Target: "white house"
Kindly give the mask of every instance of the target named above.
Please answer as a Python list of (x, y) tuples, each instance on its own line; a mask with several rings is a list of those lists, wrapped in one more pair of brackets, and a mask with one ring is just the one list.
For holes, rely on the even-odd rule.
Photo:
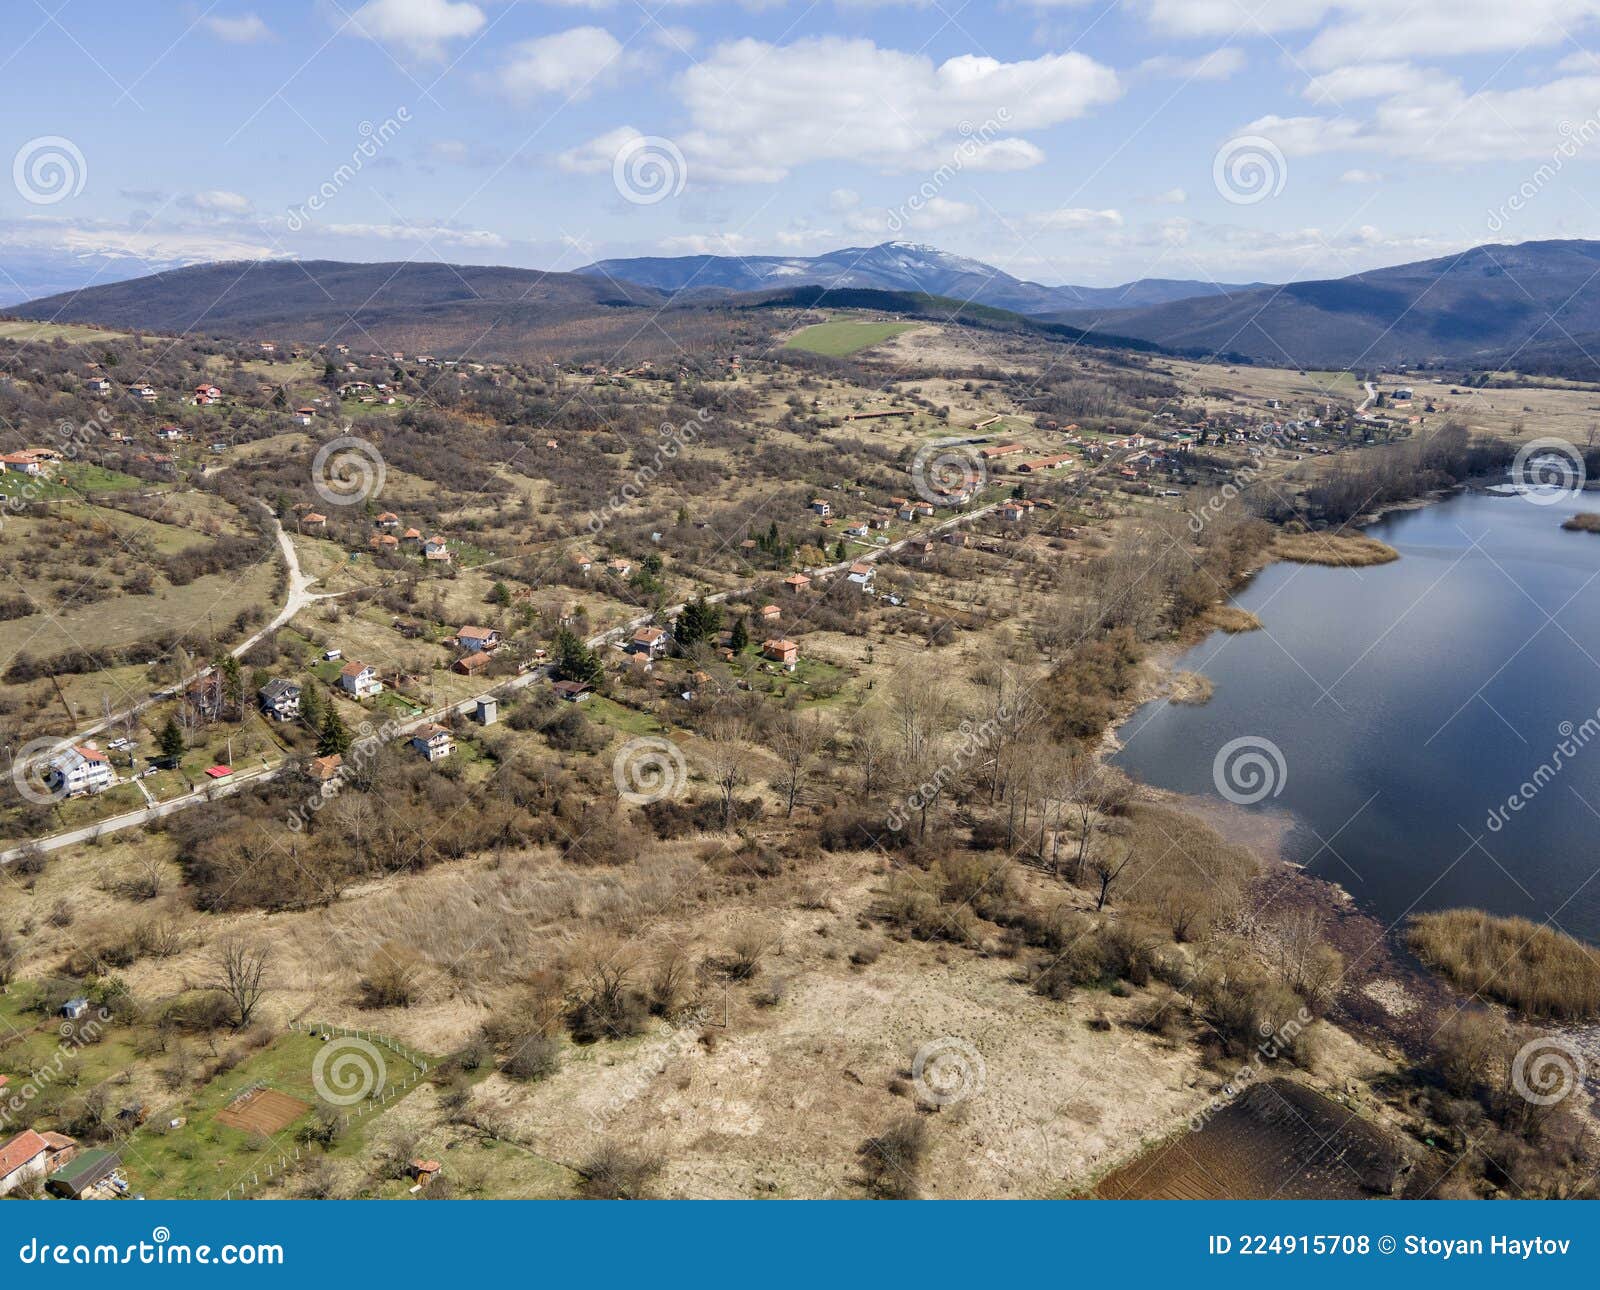
[(287, 721), (299, 718), (301, 707), (301, 688), (293, 682), (280, 678), (271, 680), (259, 690), (258, 695), (262, 711), (274, 719), (280, 721)]
[(453, 738), (448, 728), (438, 724), (431, 724), (420, 728), (410, 741), (411, 747), (431, 763), (450, 756), (456, 750)]
[(339, 683), (342, 689), (358, 698), (364, 698), (381, 693), (384, 687), (378, 677), (377, 670), (372, 666), (353, 661), (345, 664), (340, 673)]
[(114, 784), (115, 778), (108, 756), (93, 743), (86, 743), (62, 751), (50, 760), (45, 780), (52, 792), (60, 792), (68, 797), (102, 792)]
[(875, 566), (861, 562), (851, 564), (848, 574), (848, 581), (861, 587), (866, 590), (871, 590), (875, 572)]

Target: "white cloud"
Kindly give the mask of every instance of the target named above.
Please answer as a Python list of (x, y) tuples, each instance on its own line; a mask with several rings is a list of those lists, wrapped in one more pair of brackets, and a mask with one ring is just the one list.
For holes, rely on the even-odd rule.
[(499, 88), (512, 98), (524, 101), (546, 93), (574, 97), (583, 96), (594, 83), (620, 71), (623, 47), (607, 30), (595, 26), (585, 26), (516, 44), (495, 76)]
[(210, 214), (223, 215), (241, 215), (249, 212), (251, 208), (251, 201), (240, 193), (224, 190), (207, 190), (187, 195), (180, 199), (182, 204), (194, 210)]
[(631, 141), (642, 136), (642, 132), (631, 126), (625, 125), (583, 143), (558, 155), (557, 164), (564, 170), (579, 173), (598, 173), (611, 171), (618, 152)]
[[(1305, 155), (1352, 148), (1441, 164), (1469, 164), (1492, 160), (1546, 159), (1595, 119), (1600, 105), (1600, 76), (1576, 76), (1510, 90), (1481, 90), (1469, 94), (1458, 79), (1431, 72), (1396, 82), (1410, 87), (1377, 100), (1366, 120), (1348, 116), (1262, 117), (1242, 128), (1240, 134), (1260, 134), (1272, 140), (1286, 155)], [(1600, 151), (1574, 147), (1575, 157), (1600, 160)], [(1589, 135), (1600, 129), (1599, 124), (1587, 126)]]
[(828, 204), (830, 209), (836, 212), (851, 210), (859, 206), (861, 199), (859, 193), (847, 188), (836, 188), (830, 192)]
[(1175, 187), (1152, 195), (1146, 199), (1152, 205), (1184, 205), (1188, 199), (1188, 195), (1185, 189), (1181, 187)]
[(924, 55), (881, 48), (868, 39), (806, 38), (784, 47), (748, 38), (720, 44), (676, 83), (692, 125), (677, 141), (702, 175), (721, 179), (775, 181), (796, 167), (819, 161), (854, 161), (888, 171), (925, 167), (931, 155), (943, 159), (965, 139), (976, 142), (990, 169), (1011, 169), (1043, 159), (1036, 146), (1013, 136), (1075, 119), (1121, 94), (1114, 71), (1075, 51), (1009, 63), (978, 55), (960, 55), (937, 65)]
[(273, 258), (285, 254), (274, 246), (242, 236), (180, 227), (134, 229), (95, 222), (62, 223), (52, 220), (32, 219), (22, 223), (0, 225), (0, 247), (59, 253), (76, 257), (100, 256), (141, 260), (148, 265), (198, 263), (206, 261)]
[(1153, 57), (1140, 64), (1139, 71), (1175, 80), (1219, 81), (1229, 79), (1243, 69), (1247, 62), (1245, 54), (1237, 48), (1224, 46), (1196, 58), (1182, 59), (1168, 55)]
[(915, 209), (904, 207), (897, 213), (882, 208), (852, 212), (846, 219), (846, 227), (852, 232), (878, 235), (899, 234), (906, 230), (930, 232), (972, 222), (979, 214), (977, 206), (939, 196), (934, 196), (918, 204)]
[(395, 242), (425, 242), (479, 248), (503, 248), (508, 244), (503, 237), (492, 232), (441, 225), (378, 224), (362, 223), (341, 223), (316, 226), (317, 232), (339, 237)]
[(1382, 182), (1384, 177), (1381, 173), (1366, 169), (1352, 168), (1343, 172), (1340, 177), (1340, 182), (1353, 185), (1368, 185)]
[(1377, 62), (1340, 67), (1313, 78), (1306, 87), (1304, 97), (1315, 102), (1333, 105), (1382, 97), (1419, 90), (1430, 84), (1437, 84), (1446, 79), (1439, 73), (1426, 70), (1404, 62)]
[(242, 44), (258, 43), (272, 38), (273, 34), (262, 19), (254, 13), (247, 13), (236, 16), (209, 16), (202, 19), (201, 24), (219, 39), (229, 43)]
[(1027, 217), (1027, 222), (1037, 228), (1055, 230), (1080, 231), (1122, 227), (1124, 222), (1122, 214), (1114, 209), (1060, 208), (1052, 211), (1034, 213)]
[(417, 58), (430, 59), (443, 58), (447, 41), (473, 35), (483, 27), (487, 18), (477, 5), (460, 0), (369, 0), (349, 18), (350, 24), (357, 32), (383, 44), (396, 46)]

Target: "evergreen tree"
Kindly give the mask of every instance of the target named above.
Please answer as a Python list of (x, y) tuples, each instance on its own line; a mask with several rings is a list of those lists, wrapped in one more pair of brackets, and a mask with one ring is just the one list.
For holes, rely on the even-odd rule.
[(749, 635), (745, 619), (741, 616), (734, 621), (730, 634), (730, 647), (736, 655), (743, 652), (749, 645)]
[(593, 651), (570, 629), (562, 628), (557, 634), (555, 641), (556, 656), (554, 669), (557, 679), (580, 682), (598, 689), (604, 682), (604, 666)]
[(835, 546), (834, 553), (834, 557), (837, 562), (842, 562), (847, 556), (847, 550), (846, 545), (843, 539), (839, 539)]
[(226, 654), (217, 662), (223, 678), (223, 697), (225, 705), (236, 715), (242, 712), (244, 699), (244, 685), (242, 672), (238, 659), (231, 654)]
[(186, 750), (186, 742), (183, 734), (174, 717), (169, 717), (158, 738), (158, 745), (163, 757), (176, 762)]
[(317, 751), (320, 756), (328, 756), (334, 754), (344, 755), (349, 749), (352, 739), (335, 706), (331, 704), (326, 708), (319, 733)]
[(497, 581), (491, 589), (490, 598), (492, 603), (502, 608), (510, 607), (512, 601), (512, 594), (509, 587), (503, 582)]
[(321, 724), (322, 710), (322, 697), (319, 689), (314, 680), (308, 679), (301, 685), (301, 698), (300, 711), (303, 722), (311, 729), (319, 729)]

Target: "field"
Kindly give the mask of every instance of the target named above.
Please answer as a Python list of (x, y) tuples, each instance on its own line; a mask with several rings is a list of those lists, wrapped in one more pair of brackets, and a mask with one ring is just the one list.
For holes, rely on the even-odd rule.
[(836, 357), (850, 355), (915, 329), (917, 324), (859, 320), (834, 319), (828, 322), (808, 326), (786, 340), (785, 347)]

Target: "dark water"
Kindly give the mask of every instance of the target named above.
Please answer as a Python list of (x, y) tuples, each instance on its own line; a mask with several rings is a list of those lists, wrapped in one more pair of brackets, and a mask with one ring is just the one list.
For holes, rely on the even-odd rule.
[[(1125, 725), (1119, 764), (1144, 781), (1186, 793), (1262, 798), (1247, 809), (1291, 812), (1290, 857), (1343, 886), (1364, 906), (1391, 924), (1412, 912), (1467, 905), (1536, 918), (1600, 944), (1600, 552), (1600, 535), (1563, 531), (1559, 524), (1577, 509), (1600, 510), (1600, 495), (1541, 506), (1524, 497), (1466, 494), (1428, 508), (1396, 514), (1368, 531), (1402, 553), (1397, 563), (1356, 570), (1277, 564), (1264, 571), (1234, 602), (1260, 616), (1265, 630), (1233, 636), (1215, 634), (1179, 662), (1215, 681), (1215, 696), (1203, 707), (1148, 704)], [(1217, 753), (1237, 739), (1241, 744), (1218, 773)], [(1527, 798), (1519, 811), (1508, 807), (1513, 793)]]

